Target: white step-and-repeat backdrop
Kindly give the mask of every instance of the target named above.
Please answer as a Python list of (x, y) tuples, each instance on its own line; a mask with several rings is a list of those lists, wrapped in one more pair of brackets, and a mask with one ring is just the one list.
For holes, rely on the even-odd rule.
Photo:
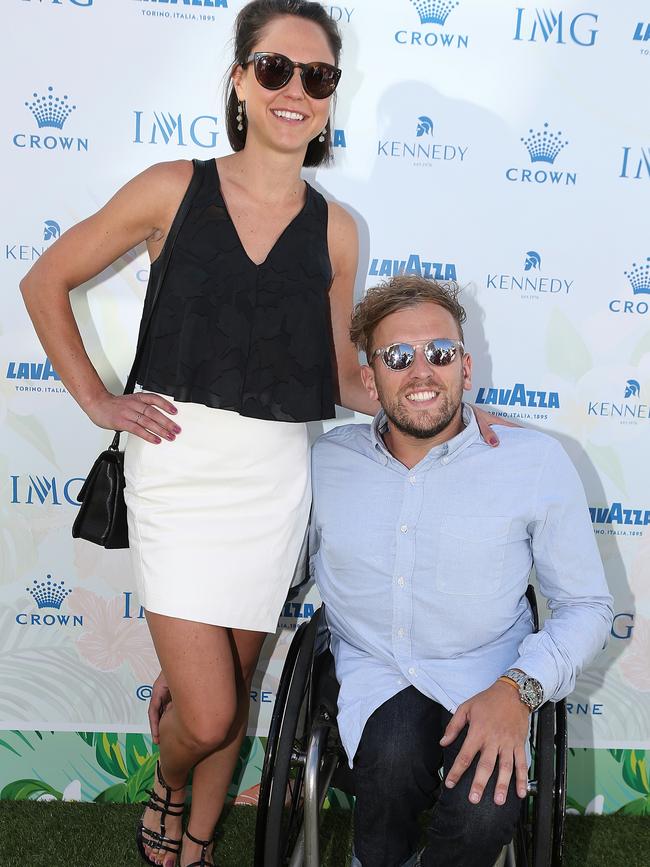
[[(549, 6), (514, 0), (346, 0), (346, 5), (324, 4), (344, 35), (343, 73), (335, 116), (335, 166), (305, 173), (314, 184), (350, 209), (358, 220), (362, 252), (357, 290), (400, 271), (460, 280), (468, 312), (468, 345), (475, 358), (475, 403), (559, 437), (580, 470), (615, 603), (616, 616), (609, 648), (569, 699), (571, 745), (626, 750), (650, 747), (650, 472), (648, 458), (650, 375), (650, 238), (649, 234), (650, 146), (647, 95), (650, 72), (650, 7), (642, 0), (617, 4), (594, 0), (558, 0)], [(101, 206), (118, 186), (153, 162), (228, 153), (221, 86), (231, 58), (232, 23), (243, 3), (233, 0), (4, 0), (2, 11), (3, 112), (0, 139), (4, 205), (0, 219), (0, 274), (3, 302), (0, 324), (0, 499), (1, 523), (0, 730), (147, 732), (146, 700), (158, 668), (133, 586), (127, 552), (108, 552), (70, 537), (78, 490), (97, 452), (109, 442), (109, 433), (95, 429), (70, 398), (38, 343), (18, 292), (19, 279), (60, 233)], [(120, 390), (132, 357), (148, 271), (147, 254), (136, 249), (72, 296), (89, 353), (112, 389)], [(252, 698), (251, 734), (265, 735), (284, 653), (296, 624), (311, 614), (314, 594), (285, 608), (277, 635), (264, 653)]]

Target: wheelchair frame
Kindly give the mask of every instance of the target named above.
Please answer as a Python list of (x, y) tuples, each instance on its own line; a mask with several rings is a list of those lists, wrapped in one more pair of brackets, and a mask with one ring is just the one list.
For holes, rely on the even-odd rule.
[[(292, 640), (282, 673), (273, 712), (261, 778), (255, 841), (254, 867), (320, 867), (320, 818), (323, 804), (330, 785), (351, 794), (351, 772), (339, 740), (336, 722), (338, 688), (322, 606), (310, 621), (301, 625)], [(528, 786), (529, 797), (522, 800), (520, 821), (505, 856), (505, 867), (561, 867), (566, 799), (567, 731), (566, 705), (563, 700), (557, 703), (547, 702), (533, 715), (530, 738), (533, 759)], [(529, 586), (527, 594), (536, 630), (538, 626), (538, 610), (533, 588)]]

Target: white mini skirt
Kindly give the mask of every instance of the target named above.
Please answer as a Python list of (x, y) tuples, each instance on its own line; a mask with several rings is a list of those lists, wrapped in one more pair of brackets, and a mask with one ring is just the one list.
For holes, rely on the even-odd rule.
[(125, 494), (128, 516), (129, 541), (139, 600), (146, 610), (163, 615), (234, 628), (273, 633), (292, 578), (304, 536), (310, 509), (309, 441), (306, 424), (250, 419), (233, 412), (168, 399), (179, 409), (174, 419), (183, 430), (172, 443), (164, 440), (157, 446), (130, 434), (125, 451)]

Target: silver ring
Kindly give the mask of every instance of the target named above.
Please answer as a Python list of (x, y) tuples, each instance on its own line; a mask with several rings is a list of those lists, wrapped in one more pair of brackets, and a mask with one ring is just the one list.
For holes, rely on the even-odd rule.
[(136, 418), (135, 423), (138, 424), (141, 417), (142, 417), (143, 413), (141, 412), (140, 414), (139, 412)]

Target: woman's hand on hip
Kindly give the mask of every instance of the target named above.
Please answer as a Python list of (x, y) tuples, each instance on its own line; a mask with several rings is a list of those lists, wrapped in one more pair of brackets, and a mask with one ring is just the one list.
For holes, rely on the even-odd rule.
[(151, 443), (158, 444), (162, 438), (172, 442), (182, 430), (174, 420), (164, 413), (174, 416), (177, 412), (176, 407), (166, 399), (157, 394), (144, 392), (118, 396), (106, 392), (84, 408), (90, 419), (100, 427), (111, 430), (122, 431), (138, 436)]

